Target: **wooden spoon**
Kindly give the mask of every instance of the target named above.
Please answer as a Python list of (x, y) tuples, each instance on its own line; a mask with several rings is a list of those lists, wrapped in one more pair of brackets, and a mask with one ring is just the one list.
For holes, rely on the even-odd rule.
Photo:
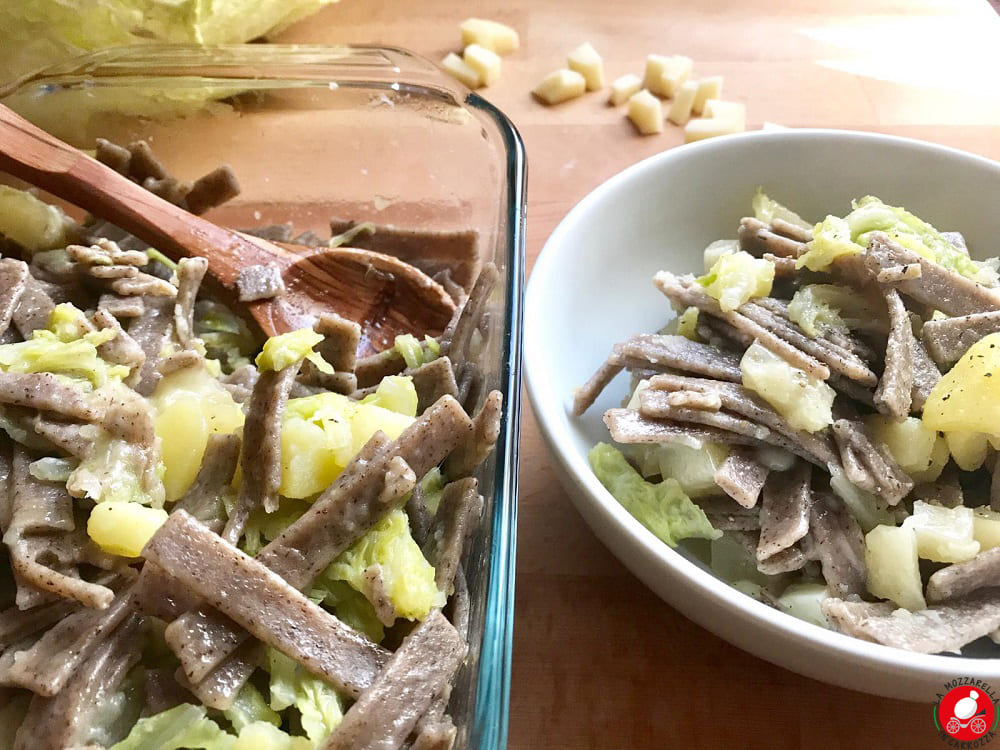
[[(416, 268), (390, 255), (353, 248), (312, 248), (249, 237), (204, 220), (156, 196), (105, 165), (39, 129), (5, 106), (0, 104), (0, 169), (121, 227), (174, 260), (196, 256), (208, 259), (208, 274), (230, 303), (246, 309), (267, 336), (312, 325), (321, 312), (332, 311), (362, 324), (362, 349), (382, 350), (391, 346), (397, 334), (439, 335), (454, 314), (454, 301), (440, 285)], [(276, 299), (238, 304), (235, 284), (243, 268), (273, 263), (279, 269), (287, 291)]]

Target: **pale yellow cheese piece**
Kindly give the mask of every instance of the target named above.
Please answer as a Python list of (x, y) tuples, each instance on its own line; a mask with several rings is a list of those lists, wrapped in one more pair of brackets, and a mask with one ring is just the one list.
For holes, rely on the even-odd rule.
[(616, 79), (611, 85), (611, 93), (609, 97), (609, 103), (615, 106), (621, 105), (642, 88), (642, 80), (637, 74), (626, 74)]
[(582, 74), (586, 83), (586, 89), (590, 91), (599, 90), (605, 86), (605, 78), (603, 60), (594, 48), (589, 42), (585, 42), (571, 52), (567, 59), (568, 68)]
[(631, 96), (628, 102), (628, 108), (627, 115), (641, 134), (647, 135), (663, 132), (663, 114), (661, 101), (647, 90), (643, 89)]
[(699, 85), (694, 82), (686, 81), (677, 92), (668, 111), (667, 118), (669, 121), (677, 125), (683, 126), (690, 120), (692, 112), (692, 105)]
[(478, 73), (481, 84), (485, 86), (491, 85), (499, 79), (501, 72), (501, 58), (490, 49), (474, 43), (467, 46), (464, 51), (463, 56), (464, 62)]
[(710, 99), (705, 102), (704, 113), (705, 117), (727, 121), (739, 126), (739, 131), (746, 130), (746, 108), (744, 104), (736, 102), (725, 101), (716, 99)]
[(560, 69), (548, 75), (534, 88), (533, 94), (543, 102), (550, 105), (557, 104), (582, 95), (587, 87), (584, 77), (578, 72), (566, 69)]
[(699, 118), (690, 120), (684, 128), (685, 136), (685, 142), (688, 143), (709, 138), (743, 132), (746, 130), (745, 125), (739, 121), (716, 118)]
[(723, 76), (714, 76), (703, 79), (698, 82), (698, 88), (692, 106), (692, 112), (699, 115), (703, 114), (706, 102), (710, 99), (720, 99), (722, 92), (723, 80)]
[(666, 56), (653, 54), (647, 57), (644, 81), (644, 87), (652, 93), (664, 97), (671, 97), (690, 76), (693, 65), (691, 58), (683, 56)]
[(441, 66), (451, 75), (469, 88), (474, 89), (478, 88), (481, 84), (481, 78), (479, 72), (456, 54), (453, 52), (447, 55), (442, 61)]
[(470, 18), (460, 23), (463, 45), (477, 44), (501, 55), (517, 50), (519, 46), (519, 36), (516, 30), (509, 26), (495, 21), (477, 18)]

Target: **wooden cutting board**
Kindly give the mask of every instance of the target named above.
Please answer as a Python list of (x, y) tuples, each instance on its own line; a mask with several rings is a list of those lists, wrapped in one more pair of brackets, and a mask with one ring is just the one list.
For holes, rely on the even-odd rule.
[[(589, 40), (604, 57), (609, 77), (641, 71), (646, 53), (685, 54), (695, 59), (695, 75), (725, 75), (724, 97), (747, 103), (749, 128), (771, 122), (789, 126), (870, 130), (922, 138), (1000, 159), (1000, 19), (985, 0), (698, 0), (461, 2), (457, 0), (343, 1), (285, 32), (279, 40), (302, 42), (373, 42), (404, 46), (437, 60), (459, 45), (457, 22), (472, 15), (502, 20), (520, 30), (522, 50), (504, 59), (503, 79), (483, 93), (511, 117), (526, 141), (529, 163), (527, 254), (530, 267), (551, 230), (574, 204), (606, 178), (638, 160), (682, 142), (681, 131), (669, 127), (663, 135), (641, 137), (600, 92), (551, 109), (540, 106), (528, 93), (544, 74), (563, 65), (567, 51)], [(945, 748), (935, 733), (930, 706), (871, 697), (813, 681), (750, 656), (691, 623), (640, 585), (595, 539), (560, 488), (526, 401), (522, 437), (516, 610), (510, 748)]]

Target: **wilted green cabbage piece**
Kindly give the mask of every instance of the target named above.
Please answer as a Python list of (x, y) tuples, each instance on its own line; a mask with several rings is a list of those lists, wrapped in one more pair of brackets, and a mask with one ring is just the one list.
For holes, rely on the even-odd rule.
[(332, 687), (307, 671), (290, 658), (273, 649), (268, 649), (268, 669), (270, 676), (270, 708), (279, 711), (294, 706), (300, 712), (302, 728), (315, 747), (319, 747), (326, 738), (340, 723), (343, 717), (343, 705)]
[(279, 371), (292, 364), (305, 358), (314, 353), (312, 347), (323, 340), (323, 336), (309, 328), (303, 328), (298, 330), (268, 338), (263, 347), (261, 352), (256, 358), (256, 364), (261, 371)]
[(719, 301), (720, 308), (724, 311), (733, 311), (749, 300), (769, 295), (772, 288), (775, 272), (774, 264), (769, 260), (755, 258), (744, 250), (720, 256), (708, 273), (697, 280), (709, 295)]
[(812, 230), (813, 225), (806, 221), (798, 214), (768, 196), (761, 187), (758, 187), (752, 201), (752, 208), (757, 219), (769, 225), (776, 218), (804, 229)]
[(206, 717), (206, 708), (185, 703), (149, 717), (140, 719), (126, 738), (113, 746), (110, 750), (181, 750), (185, 749), (218, 750), (229, 750), (236, 738), (224, 732), (214, 721)]
[(829, 288), (840, 290), (830, 285), (807, 285), (796, 291), (788, 305), (788, 317), (796, 323), (811, 337), (815, 338), (830, 330), (838, 330), (846, 333), (848, 328), (835, 304), (835, 293), (828, 293)]
[(970, 258), (968, 254), (948, 241), (930, 224), (902, 208), (888, 205), (875, 196), (866, 196), (853, 202), (851, 212), (843, 218), (829, 216), (813, 229), (814, 238), (807, 246), (807, 251), (797, 260), (797, 266), (816, 271), (826, 270), (837, 257), (861, 253), (867, 248), (872, 232), (884, 232), (894, 241), (910, 250), (955, 272), (981, 283), (992, 285), (998, 280), (996, 271)]
[(248, 682), (242, 688), (229, 708), (224, 711), (225, 718), (229, 720), (235, 731), (239, 732), (245, 727), (256, 722), (264, 722), (277, 726), (281, 726), (281, 719), (277, 712), (270, 706), (253, 683)]
[(379, 565), (386, 593), (398, 616), (413, 620), (424, 619), (433, 607), (443, 606), (446, 596), (436, 587), (434, 570), (411, 535), (407, 516), (404, 510), (397, 508), (391, 512), (342, 554), (328, 569), (325, 574), (329, 579), (345, 581), (358, 591), (367, 595), (368, 588), (364, 580), (365, 572), (373, 565)]
[(38, 329), (34, 331), (32, 339), (22, 342), (0, 345), (0, 370), (21, 373), (49, 372), (85, 381), (91, 386), (100, 387), (112, 381), (119, 382), (131, 372), (127, 366), (110, 364), (98, 355), (96, 347), (114, 337), (114, 330), (108, 329), (86, 334), (83, 338), (67, 342), (60, 340), (59, 335), (51, 331)]
[(672, 547), (682, 540), (688, 538), (716, 539), (722, 534), (713, 528), (703, 510), (690, 500), (675, 480), (667, 479), (657, 483), (647, 482), (629, 463), (619, 450), (607, 443), (599, 443), (589, 452), (589, 460), (596, 476), (621, 505), (634, 517), (661, 540)]
[(14, 78), (85, 52), (111, 47), (158, 42), (217, 44), (245, 42), (281, 29), (336, 0), (73, 0), (5, 0), (0, 6), (0, 28), (4, 28), (4, 42), (0, 47), (0, 66), (5, 78)]

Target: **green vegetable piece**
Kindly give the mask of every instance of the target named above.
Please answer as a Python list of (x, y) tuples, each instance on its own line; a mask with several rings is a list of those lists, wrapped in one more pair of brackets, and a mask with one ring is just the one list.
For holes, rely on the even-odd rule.
[(354, 226), (342, 233), (331, 237), (327, 243), (327, 247), (334, 248), (349, 244), (357, 237), (361, 235), (371, 235), (375, 233), (376, 229), (375, 225), (370, 222), (363, 222)]
[(386, 376), (378, 385), (375, 392), (362, 399), (362, 403), (372, 404), (411, 417), (416, 417), (418, 398), (411, 376)]
[(324, 339), (322, 335), (309, 328), (305, 328), (291, 332), (271, 337), (265, 342), (261, 352), (256, 359), (257, 367), (264, 371), (279, 371), (305, 358), (314, 353), (312, 347)]
[(831, 285), (807, 285), (796, 291), (788, 305), (789, 318), (800, 326), (806, 334), (813, 338), (820, 336), (831, 330), (848, 332), (848, 327), (841, 316), (839, 309), (835, 308), (832, 303), (831, 296), (824, 291)]
[(589, 452), (589, 460), (597, 478), (629, 513), (661, 540), (673, 548), (681, 540), (688, 538), (717, 539), (722, 533), (714, 529), (703, 511), (689, 499), (675, 480), (668, 479), (656, 484), (645, 481), (628, 462), (623, 454), (616, 448), (606, 443), (599, 443)]
[(234, 729), (239, 732), (245, 727), (255, 722), (262, 721), (280, 727), (281, 719), (277, 712), (269, 706), (260, 692), (253, 684), (248, 682), (239, 692), (230, 708), (224, 711), (224, 715), (232, 724)]
[(434, 568), (427, 561), (411, 534), (407, 515), (403, 509), (396, 508), (340, 555), (328, 569), (326, 575), (333, 579), (347, 582), (356, 590), (369, 597), (371, 593), (364, 575), (373, 564), (380, 567), (385, 593), (399, 617), (414, 620), (424, 619), (432, 608), (443, 606), (446, 596), (436, 588)]
[(828, 216), (824, 220), (815, 226), (813, 230), (813, 239), (806, 246), (806, 251), (796, 261), (796, 268), (805, 267), (813, 271), (823, 271), (829, 269), (833, 262), (841, 257), (858, 254), (864, 251), (864, 247), (852, 240), (849, 223), (840, 217)]
[(96, 347), (114, 337), (114, 330), (108, 329), (86, 334), (82, 338), (66, 342), (61, 340), (53, 331), (39, 329), (33, 332), (33, 338), (27, 341), (10, 344), (0, 345), (0, 369), (10, 372), (26, 373), (49, 372), (81, 380), (93, 387), (100, 387), (114, 381), (119, 382), (129, 374), (130, 368), (124, 365), (109, 364), (98, 355)]
[(176, 262), (169, 258), (159, 251), (151, 247), (146, 249), (146, 253), (150, 261), (156, 261), (163, 265), (172, 271), (176, 270), (178, 266)]
[(771, 198), (764, 192), (762, 187), (758, 187), (752, 201), (752, 207), (755, 217), (766, 224), (771, 224), (776, 218), (801, 228), (811, 230), (814, 226), (806, 221), (798, 214)]
[(708, 274), (698, 278), (698, 283), (702, 285), (710, 296), (718, 300), (722, 311), (733, 311), (749, 300), (770, 295), (775, 273), (774, 264), (767, 260), (755, 258), (743, 251), (720, 256)]
[(697, 327), (699, 311), (697, 307), (688, 307), (677, 319), (676, 333), (693, 341), (701, 341), (697, 333)]
[(423, 348), (417, 338), (411, 334), (397, 335), (394, 341), (394, 348), (403, 358), (406, 364), (407, 368), (417, 368), (425, 362)]
[(324, 574), (314, 582), (313, 587), (308, 594), (310, 599), (332, 609), (338, 618), (353, 628), (369, 637), (373, 642), (380, 643), (384, 637), (384, 626), (379, 620), (372, 605), (367, 598), (343, 581), (331, 579)]
[(866, 196), (853, 202), (851, 212), (842, 219), (830, 215), (813, 229), (814, 240), (807, 244), (807, 251), (797, 260), (797, 267), (806, 267), (814, 271), (826, 270), (840, 256), (862, 253), (868, 245), (873, 232), (884, 232), (895, 242), (925, 258), (980, 283), (994, 285), (999, 277), (994, 269), (971, 259), (965, 251), (951, 243), (930, 224), (902, 208), (888, 205), (875, 196)]
[(300, 712), (302, 726), (313, 745), (318, 748), (326, 738), (339, 724), (343, 717), (343, 706), (339, 697), (331, 686), (308, 672), (294, 661), (274, 649), (268, 649), (268, 671), (270, 675), (270, 708), (278, 712), (293, 706)]
[(152, 716), (140, 719), (126, 738), (113, 746), (110, 750), (229, 750), (235, 738), (227, 734), (213, 721), (207, 717), (205, 708), (185, 703)]

